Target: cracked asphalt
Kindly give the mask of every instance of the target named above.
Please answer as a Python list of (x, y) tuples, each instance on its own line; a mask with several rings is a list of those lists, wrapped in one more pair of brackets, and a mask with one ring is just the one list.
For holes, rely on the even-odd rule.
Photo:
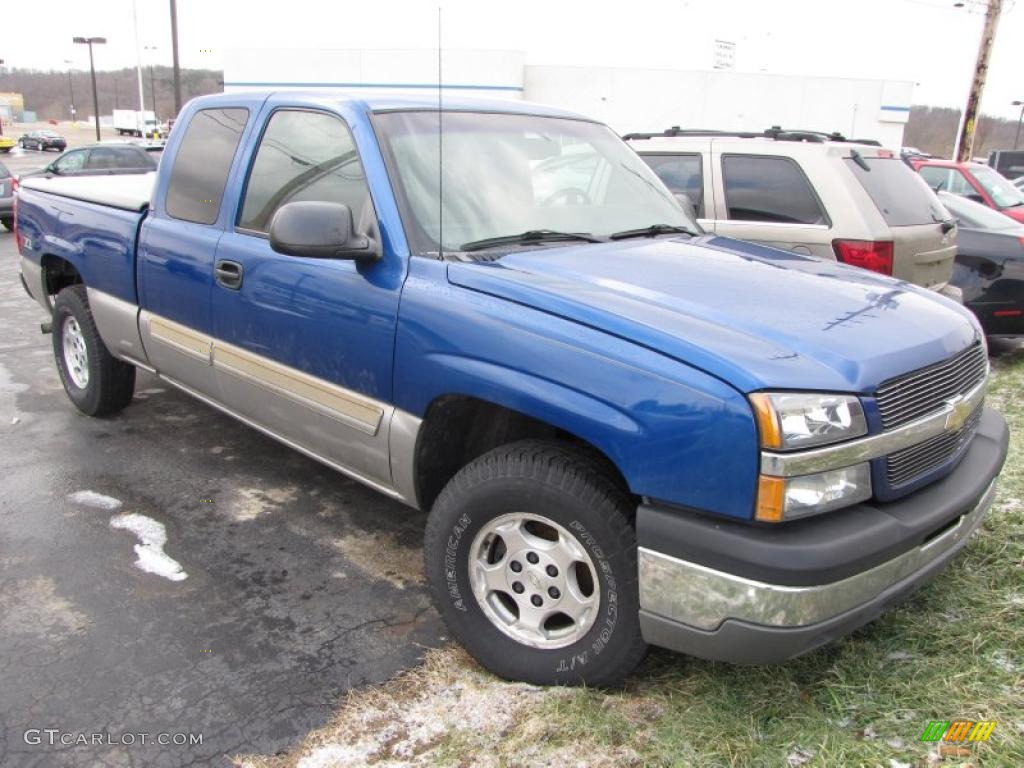
[[(234, 753), (275, 754), (328, 721), (341, 696), (352, 687), (384, 680), (417, 663), (426, 649), (440, 644), (443, 630), (422, 581), (421, 550), (424, 516), (359, 485), (253, 431), (141, 372), (133, 404), (113, 419), (97, 420), (80, 415), (65, 397), (53, 364), (50, 337), (39, 333), (43, 312), (22, 292), (14, 236), (0, 230), (0, 604), (0, 767), (225, 765)], [(133, 533), (110, 527), (112, 514), (140, 513), (164, 525), (168, 538), (163, 550), (189, 574), (176, 582), (137, 568)], [(57, 729), (66, 741), (102, 733), (102, 744), (50, 746), (44, 732), (38, 744), (25, 743), (28, 729)], [(121, 501), (117, 511), (76, 503), (68, 495), (86, 489)], [(202, 735), (202, 744), (155, 744), (159, 733)]]

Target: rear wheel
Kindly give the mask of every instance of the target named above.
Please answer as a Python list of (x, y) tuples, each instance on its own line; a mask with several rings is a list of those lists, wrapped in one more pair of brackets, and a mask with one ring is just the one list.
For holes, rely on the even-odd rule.
[(425, 541), (426, 569), (434, 601), (452, 634), (481, 664), (502, 677), (539, 684), (618, 685), (636, 667), (647, 649), (639, 630), (636, 539), (631, 520), (635, 506), (628, 494), (609, 478), (606, 467), (582, 452), (555, 442), (528, 440), (495, 449), (462, 469), (440, 494), (429, 517)]
[(62, 383), (69, 398), (78, 409), (87, 415), (100, 417), (114, 414), (128, 405), (133, 397), (136, 371), (135, 367), (114, 358), (101, 339), (89, 307), (85, 287), (79, 284), (63, 288), (54, 302), (52, 331), (54, 355)]

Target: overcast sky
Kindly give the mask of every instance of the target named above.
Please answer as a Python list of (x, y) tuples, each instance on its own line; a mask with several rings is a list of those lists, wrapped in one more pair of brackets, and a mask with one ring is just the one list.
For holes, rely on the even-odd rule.
[[(419, 48), (436, 46), (437, 6), (441, 5), (444, 47), (525, 50), (528, 63), (710, 69), (715, 38), (736, 42), (737, 71), (914, 80), (916, 104), (961, 106), (966, 97), (983, 21), (981, 0), (957, 10), (951, 0), (647, 0), (632, 3), (595, 0), (442, 0), (376, 0), (372, 3), (302, 0), (227, 2), (220, 0), (178, 0), (181, 65), (222, 68), (225, 48)], [(63, 69), (68, 58), (79, 68), (88, 68), (86, 47), (71, 44), (72, 36), (107, 36), (109, 44), (96, 49), (97, 68), (115, 68), (136, 63), (131, 0), (44, 0), (45, 13), (35, 14), (31, 5), (17, 4), (24, 12), (6, 14), (0, 32), (0, 56), (9, 66)], [(1017, 118), (1012, 99), (1024, 99), (1024, 9), (1006, 0), (982, 111)], [(143, 53), (145, 62), (170, 63), (169, 0), (137, 0), (141, 43), (159, 48)]]

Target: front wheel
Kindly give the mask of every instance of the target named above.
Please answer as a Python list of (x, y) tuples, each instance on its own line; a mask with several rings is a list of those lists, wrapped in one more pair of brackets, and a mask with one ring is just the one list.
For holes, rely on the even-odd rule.
[(9, 217), (5, 217), (0, 219), (0, 223), (9, 231), (13, 231), (14, 227), (14, 222), (13, 218)]
[(425, 540), (426, 570), (434, 602), (454, 637), (484, 666), (504, 678), (540, 684), (618, 685), (635, 668), (647, 650), (639, 629), (636, 537), (631, 521), (636, 506), (626, 492), (610, 479), (607, 467), (587, 454), (557, 442), (527, 440), (495, 449), (464, 467), (441, 492), (429, 517)]
[(90, 416), (100, 417), (114, 414), (128, 405), (133, 397), (136, 372), (135, 367), (114, 358), (101, 339), (89, 307), (85, 287), (79, 284), (67, 287), (60, 291), (54, 303), (52, 330), (54, 355), (61, 380), (68, 397), (79, 410)]

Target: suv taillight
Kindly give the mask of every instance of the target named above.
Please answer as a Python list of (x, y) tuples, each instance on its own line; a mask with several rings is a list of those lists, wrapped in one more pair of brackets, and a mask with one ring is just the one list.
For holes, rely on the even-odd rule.
[(837, 240), (832, 241), (837, 260), (843, 263), (887, 275), (893, 274), (894, 243), (889, 241)]

